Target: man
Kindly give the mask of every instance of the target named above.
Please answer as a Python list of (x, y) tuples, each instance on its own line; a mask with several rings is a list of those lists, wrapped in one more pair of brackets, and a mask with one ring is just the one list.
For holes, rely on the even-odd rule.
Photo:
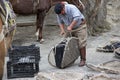
[[(56, 3), (54, 10), (57, 15), (58, 23), (60, 27), (61, 31), (60, 33), (61, 35), (65, 34), (68, 35), (68, 32), (72, 33), (71, 34), (71, 36), (76, 37), (79, 39), (80, 54), (81, 58), (79, 66), (84, 66), (86, 62), (86, 45), (87, 33), (87, 29), (85, 23), (85, 19), (83, 15), (75, 5), (70, 4), (62, 2), (57, 4)], [(66, 34), (65, 28), (66, 25), (67, 27), (67, 32)]]

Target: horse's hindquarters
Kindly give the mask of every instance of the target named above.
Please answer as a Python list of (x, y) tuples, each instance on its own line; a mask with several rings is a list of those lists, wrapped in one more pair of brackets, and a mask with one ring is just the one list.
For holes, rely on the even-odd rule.
[(34, 2), (37, 0), (24, 0), (26, 1), (22, 0), (10, 0), (11, 3), (14, 11), (15, 13), (20, 14), (26, 15), (35, 13), (36, 11), (35, 9), (34, 11), (34, 7), (36, 10), (36, 6), (34, 6)]

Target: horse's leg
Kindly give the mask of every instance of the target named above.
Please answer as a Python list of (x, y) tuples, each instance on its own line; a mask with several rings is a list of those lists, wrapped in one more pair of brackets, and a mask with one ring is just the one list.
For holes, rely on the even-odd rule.
[(2, 80), (2, 78), (4, 70), (4, 63), (5, 59), (4, 61), (5, 57), (6, 50), (4, 41), (3, 39), (0, 43), (0, 80)]
[(36, 23), (36, 36), (37, 36), (39, 41), (41, 42), (42, 38), (42, 32), (44, 21), (44, 20), (46, 13), (45, 11), (38, 11), (37, 14), (37, 16), (36, 20), (37, 18)]
[[(0, 80), (2, 80), (3, 73), (4, 69), (4, 62), (6, 50), (5, 44), (5, 40), (4, 37), (2, 38), (0, 37), (1, 38), (0, 41)], [(2, 26), (2, 24), (3, 26), (2, 21), (0, 17), (0, 35), (3, 36), (2, 32), (2, 28), (3, 30)]]

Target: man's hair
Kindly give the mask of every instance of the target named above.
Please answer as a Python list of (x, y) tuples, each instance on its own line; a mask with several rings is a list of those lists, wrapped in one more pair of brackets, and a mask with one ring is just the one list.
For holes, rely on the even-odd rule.
[(60, 14), (64, 7), (64, 4), (60, 3), (57, 3), (55, 6), (54, 10), (56, 14)]

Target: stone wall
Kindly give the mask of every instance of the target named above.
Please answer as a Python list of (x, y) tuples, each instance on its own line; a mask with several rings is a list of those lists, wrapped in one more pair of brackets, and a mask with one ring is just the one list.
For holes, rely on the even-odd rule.
[(86, 9), (84, 11), (84, 15), (85, 15), (87, 20), (88, 30), (89, 34), (93, 35), (97, 35), (102, 32), (107, 31), (112, 27), (110, 26), (115, 26), (115, 25), (120, 23), (120, 0), (81, 0), (85, 5)]
[(109, 26), (106, 21), (107, 10), (106, 5), (108, 1), (109, 0), (80, 0), (85, 4), (85, 8), (86, 7), (84, 11), (84, 15), (86, 16), (88, 28), (89, 34), (94, 35), (96, 35), (100, 33), (105, 31), (105, 30), (109, 29)]
[(106, 17), (107, 23), (108, 21), (111, 25), (112, 26), (113, 26), (120, 23), (120, 0), (109, 0), (109, 2), (107, 4), (107, 19)]

